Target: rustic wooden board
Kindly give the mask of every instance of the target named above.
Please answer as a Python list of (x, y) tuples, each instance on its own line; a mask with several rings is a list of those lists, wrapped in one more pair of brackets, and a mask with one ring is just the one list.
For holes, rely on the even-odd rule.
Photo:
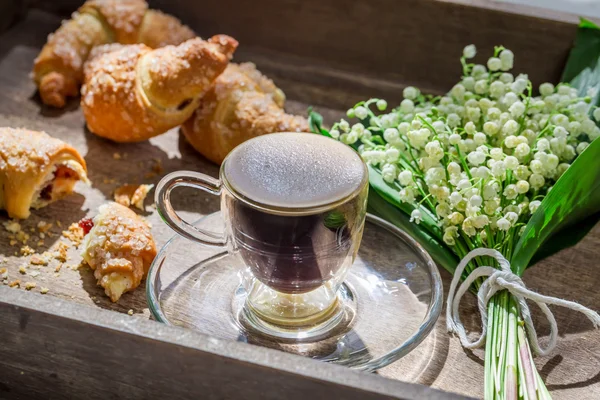
[[(207, 8), (209, 14), (196, 11), (180, 15), (202, 34), (221, 32), (235, 34), (242, 43), (237, 59), (252, 59), (282, 85), (291, 101), (287, 105), (291, 111), (303, 113), (308, 104), (326, 104), (332, 107), (350, 106), (356, 98), (397, 93), (405, 83), (420, 84), (439, 93), (455, 80), (457, 52), (468, 42), (491, 44), (500, 41), (516, 50), (517, 60), (526, 57), (519, 67), (541, 80), (556, 80), (574, 32), (573, 26), (563, 22), (543, 21), (537, 26), (531, 16), (516, 16), (485, 9), (482, 15), (465, 6), (454, 7), (433, 1), (398, 1), (404, 8), (425, 13), (418, 22), (424, 25), (426, 12), (441, 16), (429, 38), (419, 36), (411, 47), (410, 40), (419, 24), (411, 22), (409, 16), (398, 12), (391, 0), (354, 3), (285, 0), (279, 3), (260, 0), (256, 8), (269, 6), (283, 14), (262, 20), (254, 8), (245, 5), (227, 20), (224, 9), (235, 7), (229, 0), (222, 0)], [(47, 33), (53, 31), (59, 23), (55, 16), (33, 11), (24, 20), (0, 38), (0, 125), (44, 130), (72, 144), (84, 154), (90, 170), (91, 187), (78, 186), (78, 194), (35, 213), (23, 226), (28, 231), (41, 220), (54, 223), (54, 237), (46, 237), (41, 250), (57, 244), (61, 232), (54, 221), (60, 221), (63, 228), (85, 216), (93, 216), (98, 206), (112, 196), (112, 191), (122, 183), (156, 183), (161, 175), (150, 176), (158, 159), (165, 172), (183, 169), (192, 169), (216, 176), (218, 169), (199, 156), (179, 137), (177, 129), (142, 144), (118, 145), (98, 138), (86, 131), (77, 100), (71, 101), (65, 110), (53, 110), (41, 105), (28, 73)], [(556, 313), (561, 335), (558, 350), (549, 357), (538, 358), (536, 362), (552, 393), (558, 399), (590, 399), (600, 397), (600, 334), (580, 315), (558, 309)], [(382, 376), (420, 383), (449, 391), (478, 397), (482, 395), (483, 371), (482, 351), (465, 352), (455, 338), (448, 336), (441, 317), (433, 334), (410, 355), (379, 372)], [(134, 316), (121, 318), (149, 319), (143, 286), (114, 305), (105, 297), (87, 268), (75, 270), (63, 267), (58, 277), (53, 276), (57, 261), (46, 267), (28, 269), (28, 276), (17, 271), (26, 261), (13, 255), (20, 247), (10, 246), (7, 232), (0, 226), (0, 254), (6, 256), (10, 279), (36, 282), (35, 293), (43, 286), (51, 289), (46, 295), (120, 312), (134, 311)], [(525, 280), (532, 289), (597, 307), (600, 303), (600, 274), (596, 272), (600, 227), (596, 227), (580, 244), (539, 264), (526, 273)], [(189, 220), (218, 210), (218, 199), (183, 189), (176, 205)], [(355, 50), (349, 33), (323, 25), (342, 17), (332, 13), (336, 6), (348, 13), (351, 19), (373, 28)], [(381, 22), (389, 31), (393, 26), (404, 27), (397, 35), (379, 39), (374, 33), (376, 24), (371, 20), (376, 10), (397, 16)], [(153, 225), (153, 233), (160, 246), (173, 234), (159, 219), (154, 209), (148, 204), (146, 215)], [(476, 307), (471, 300), (464, 308), (464, 319), (471, 330), (478, 330)], [(303, 44), (302, 37), (310, 34), (328, 38), (328, 46), (309, 41)], [(330, 122), (340, 116), (342, 111), (318, 107)], [(290, 9), (305, 22), (314, 17), (306, 27), (288, 19)], [(266, 35), (263, 25), (268, 23), (281, 32), (272, 37)], [(183, 1), (164, 2), (165, 9), (183, 7)], [(73, 248), (68, 265), (78, 265), (78, 252)], [(327, 51), (340, 45), (340, 54), (327, 56)], [(548, 334), (547, 323), (540, 322), (539, 333)], [(256, 25), (258, 33), (254, 33), (243, 23)], [(447, 289), (450, 276), (442, 271)], [(475, 36), (475, 28), (485, 29)], [(30, 271), (41, 273), (32, 278)], [(457, 34), (448, 38), (448, 32)], [(384, 58), (375, 60), (377, 54)]]
[(95, 310), (73, 303), (15, 291), (0, 286), (0, 297), (10, 304), (0, 302), (0, 324), (3, 328), (3, 339), (0, 343), (2, 373), (0, 377), (0, 399), (143, 399), (154, 398), (181, 399), (279, 399), (300, 400), (308, 397), (325, 400), (335, 398), (363, 400), (408, 400), (459, 399), (463, 396), (447, 394), (419, 385), (408, 384), (305, 359), (276, 351), (236, 342), (219, 340), (192, 331), (141, 320), (134, 323), (126, 316), (103, 310)]

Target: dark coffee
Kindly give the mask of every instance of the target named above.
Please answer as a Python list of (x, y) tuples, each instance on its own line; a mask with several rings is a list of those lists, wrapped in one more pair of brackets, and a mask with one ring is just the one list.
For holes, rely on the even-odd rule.
[(229, 208), (233, 237), (241, 256), (259, 280), (278, 291), (286, 293), (304, 293), (315, 289), (335, 276), (348, 257), (353, 258), (362, 230), (362, 226), (357, 226), (365, 212), (364, 196), (357, 195), (357, 199), (363, 199), (362, 204), (358, 201), (350, 206), (319, 214), (303, 216), (284, 216), (265, 213), (233, 199)]
[[(259, 280), (275, 290), (286, 293), (303, 293), (316, 289), (335, 276), (342, 267), (352, 261), (358, 248), (366, 211), (366, 196), (368, 188), (364, 164), (352, 149), (331, 139), (316, 135), (291, 133), (263, 136), (241, 145), (232, 152), (224, 164), (224, 174), (233, 195), (224, 195), (222, 209), (228, 213), (229, 229), (235, 245), (241, 256)], [(314, 215), (305, 210), (316, 209)]]

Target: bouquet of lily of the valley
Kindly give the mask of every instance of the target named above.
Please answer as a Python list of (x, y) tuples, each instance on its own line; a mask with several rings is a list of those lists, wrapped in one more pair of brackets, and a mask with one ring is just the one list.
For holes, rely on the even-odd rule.
[[(455, 275), (448, 298), (447, 321), (449, 330), (458, 334), (464, 347), (471, 348), (486, 344), (485, 367), (485, 399), (546, 399), (550, 396), (533, 363), (532, 354), (547, 354), (555, 344), (557, 334), (555, 322), (547, 304), (561, 305), (582, 312), (598, 326), (600, 318), (595, 312), (573, 302), (546, 296), (528, 290), (520, 277), (536, 260), (575, 243), (597, 222), (600, 202), (600, 141), (595, 139), (600, 136), (600, 110), (595, 105), (597, 93), (584, 94), (569, 84), (542, 84), (536, 97), (528, 75), (511, 75), (515, 55), (508, 49), (496, 47), (486, 66), (469, 63), (477, 51), (471, 44), (464, 49), (462, 58), (463, 76), (447, 95), (439, 97), (423, 94), (415, 87), (406, 87), (400, 106), (389, 111), (385, 100), (373, 99), (358, 103), (346, 113), (348, 118), (335, 123), (328, 132), (323, 128), (319, 114), (311, 112), (310, 119), (314, 131), (334, 138), (355, 148), (369, 167), (370, 189), (369, 210), (408, 231), (429, 251), (438, 263)], [(470, 341), (460, 320), (458, 309), (461, 296), (470, 289), (478, 294), (483, 333), (475, 342)], [(550, 343), (544, 348), (538, 343), (526, 299), (537, 303), (551, 323)]]

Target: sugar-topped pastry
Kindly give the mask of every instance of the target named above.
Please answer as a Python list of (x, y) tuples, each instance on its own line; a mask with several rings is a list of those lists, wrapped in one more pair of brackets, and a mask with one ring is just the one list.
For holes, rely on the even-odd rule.
[(39, 209), (72, 193), (77, 181), (88, 182), (86, 164), (83, 158), (75, 148), (60, 140), (50, 136), (44, 132), (0, 127), (0, 209), (5, 209), (11, 218), (23, 219), (29, 217), (31, 208)]
[(113, 202), (100, 206), (98, 214), (92, 220), (86, 219), (81, 221), (80, 225), (86, 234), (83, 243), (83, 259), (94, 271), (94, 275), (99, 285), (103, 287), (107, 296), (114, 302), (118, 301), (123, 293), (134, 290), (146, 276), (150, 266), (156, 255), (156, 247), (149, 225), (144, 219), (128, 208)]
[(182, 130), (189, 143), (200, 153), (213, 162), (220, 164), (228, 153), (239, 144), (253, 137), (276, 132), (310, 132), (306, 117), (287, 114), (284, 109), (285, 95), (270, 79), (265, 76), (251, 63), (242, 64), (230, 64), (223, 74), (219, 76), (212, 87), (201, 100), (199, 106), (192, 116), (182, 126)]
[(142, 43), (152, 48), (181, 43), (196, 36), (192, 30), (183, 24), (176, 18), (156, 10), (149, 9), (145, 0), (88, 0), (73, 14), (71, 19), (64, 22), (58, 30), (49, 36), (46, 44), (34, 62), (33, 77), (39, 88), (42, 101), (46, 104), (56, 107), (64, 107), (67, 97), (77, 95), (83, 79), (83, 66), (91, 51), (96, 46), (113, 42), (125, 44)]
[(149, 139), (183, 123), (193, 112), (198, 105), (200, 99), (210, 88), (213, 82), (225, 69), (238, 45), (237, 40), (225, 35), (217, 35), (206, 41), (199, 38), (190, 39), (178, 46), (168, 46), (153, 50), (149, 47), (141, 44), (94, 50), (93, 59), (85, 66), (85, 78), (81, 93), (81, 104), (88, 127), (94, 134), (119, 142), (135, 142)]

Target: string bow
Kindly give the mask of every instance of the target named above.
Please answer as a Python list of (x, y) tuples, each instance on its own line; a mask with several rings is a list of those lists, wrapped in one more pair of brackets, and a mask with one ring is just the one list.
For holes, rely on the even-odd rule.
[[(487, 331), (487, 305), (489, 301), (496, 292), (506, 289), (512, 294), (517, 301), (533, 351), (539, 355), (548, 355), (556, 346), (558, 331), (556, 320), (548, 305), (555, 305), (565, 307), (584, 314), (593, 323), (596, 328), (600, 326), (600, 315), (596, 312), (577, 303), (559, 298), (542, 295), (527, 289), (521, 278), (512, 272), (509, 261), (497, 250), (484, 248), (479, 248), (471, 251), (463, 258), (457, 267), (450, 288), (446, 311), (447, 331), (457, 333), (463, 347), (470, 349), (481, 347), (485, 342)], [(459, 305), (462, 298), (474, 281), (481, 277), (487, 277), (477, 293), (478, 307), (481, 315), (482, 331), (478, 339), (473, 341), (469, 340), (459, 315)], [(530, 300), (536, 303), (546, 317), (550, 325), (550, 340), (546, 347), (541, 347), (532, 320), (530, 311), (526, 300)], [(472, 271), (457, 290), (458, 284), (466, 266), (474, 257), (485, 256), (492, 257), (498, 261), (500, 269), (489, 266), (480, 266)]]

